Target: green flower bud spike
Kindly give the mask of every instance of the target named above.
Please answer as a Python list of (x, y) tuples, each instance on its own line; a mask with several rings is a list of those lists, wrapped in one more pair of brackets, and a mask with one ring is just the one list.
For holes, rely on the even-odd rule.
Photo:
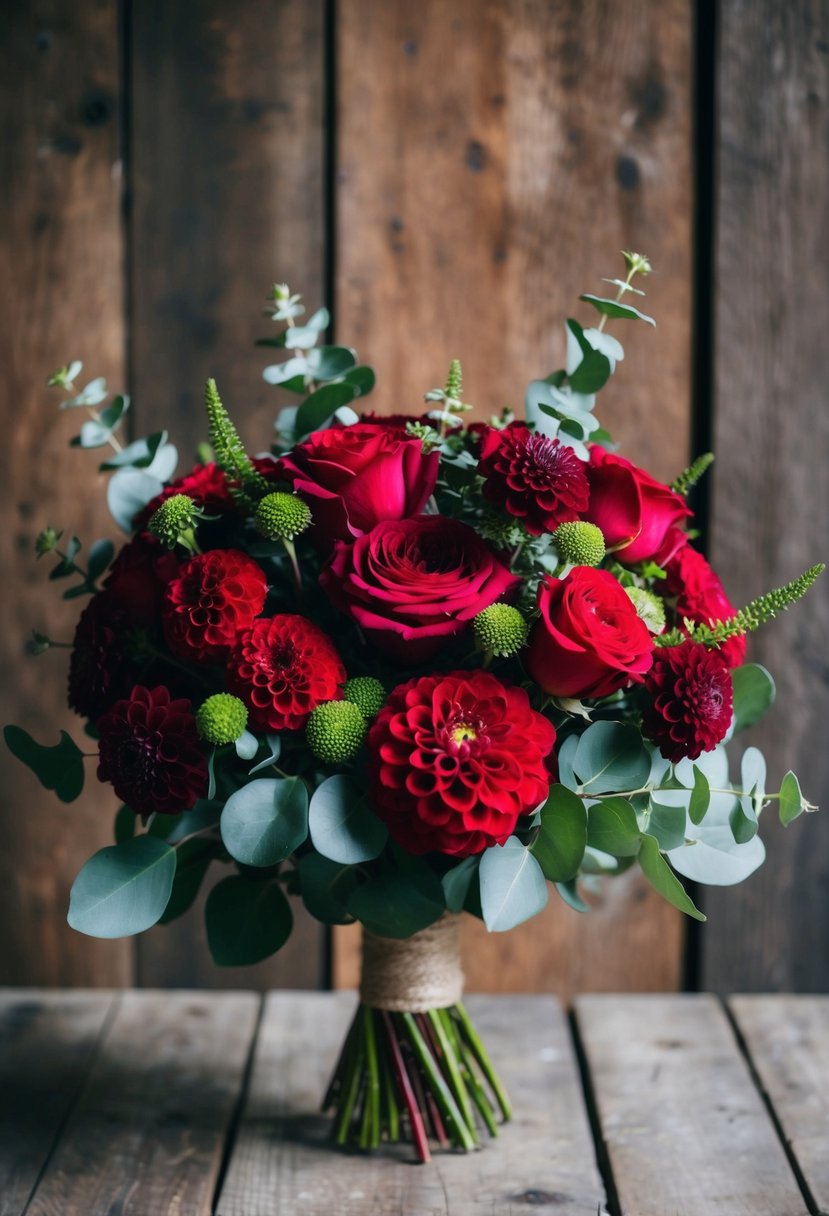
[(604, 537), (600, 529), (594, 524), (582, 521), (563, 523), (552, 533), (552, 540), (562, 560), (570, 565), (598, 567), (604, 558), (606, 553)]
[(194, 553), (200, 552), (195, 533), (195, 521), (203, 516), (192, 498), (185, 494), (175, 494), (164, 501), (152, 515), (147, 525), (147, 530), (171, 550), (180, 545)]
[(633, 586), (625, 589), (635, 608), (638, 616), (646, 625), (651, 634), (660, 634), (666, 623), (665, 609), (662, 600), (652, 592), (646, 589)]
[(240, 699), (228, 693), (218, 693), (207, 698), (196, 712), (196, 726), (200, 737), (208, 743), (219, 746), (235, 742), (247, 730), (248, 710)]
[(38, 558), (42, 557), (55, 549), (62, 535), (62, 531), (57, 531), (51, 527), (47, 527), (40, 532), (35, 541), (35, 551)]
[(310, 510), (303, 500), (292, 494), (284, 492), (271, 492), (258, 502), (253, 524), (259, 533), (271, 540), (289, 541), (306, 530), (312, 519)]
[(519, 610), (511, 605), (503, 603), (495, 603), (486, 608), (473, 619), (472, 626), (477, 646), (489, 657), (509, 657), (518, 652), (526, 642), (528, 634), (528, 625)]
[(311, 714), (306, 727), (306, 739), (313, 754), (326, 763), (342, 763), (354, 757), (361, 746), (367, 730), (366, 719), (358, 706), (347, 700), (323, 702)]
[(254, 500), (269, 492), (270, 484), (255, 468), (219, 396), (215, 380), (208, 379), (205, 390), (205, 404), (209, 425), (209, 441), (215, 453), (216, 463), (226, 475), (230, 492), (237, 504), (245, 510), (252, 510)]
[(709, 452), (701, 455), (671, 483), (671, 489), (676, 493), (686, 496), (715, 460), (714, 453)]
[(380, 681), (372, 677), (355, 677), (347, 681), (343, 689), (344, 699), (358, 707), (366, 720), (373, 720), (379, 712), (386, 698), (386, 690)]

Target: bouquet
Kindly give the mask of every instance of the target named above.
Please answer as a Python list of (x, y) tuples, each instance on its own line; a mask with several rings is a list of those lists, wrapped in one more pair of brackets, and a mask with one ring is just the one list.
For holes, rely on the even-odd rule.
[[(737, 611), (695, 541), (689, 493), (712, 459), (706, 454), (666, 486), (621, 455), (595, 415), (596, 395), (624, 357), (607, 321), (654, 322), (629, 302), (635, 277), (651, 270), (645, 257), (629, 252), (614, 297), (581, 296), (599, 316), (594, 328), (566, 320), (566, 367), (528, 385), (525, 419), (506, 410), (488, 423), (469, 421), (459, 362), (414, 414), (380, 415), (362, 409), (375, 377), (350, 348), (319, 343), (330, 319), (323, 308), (306, 320), (300, 297), (277, 284), (267, 306), (278, 331), (262, 342), (285, 356), (263, 375), (300, 399), (279, 414), (270, 451), (248, 455), (211, 379), (205, 393), (208, 441), (192, 471), (174, 479), (177, 454), (165, 431), (123, 445), (118, 435), (130, 403), (96, 378), (78, 390), (79, 362), (60, 368), (48, 381), (66, 395), (61, 408), (86, 415), (73, 446), (107, 449), (108, 504), (129, 540), (119, 549), (100, 539), (82, 562), (80, 540), (48, 527), (37, 538), (37, 553), (57, 560), (49, 578), (68, 582), (64, 597), (84, 600), (69, 657), (68, 703), (86, 721), (86, 751), (64, 732), (53, 747), (7, 726), (7, 746), (64, 802), (81, 796), (88, 750), (118, 802), (114, 843), (88, 860), (72, 886), (68, 923), (81, 932), (107, 938), (137, 933), (185, 913), (213, 864), (225, 872), (206, 901), (207, 936), (217, 965), (251, 964), (279, 950), (292, 931), (291, 895), (326, 925), (361, 922), (365, 948), (360, 1003), (325, 1099), (337, 1142), (367, 1148), (406, 1138), (427, 1161), (431, 1143), (471, 1150), (510, 1116), (509, 1100), (463, 1005), (457, 934), (461, 912), (481, 917), (491, 932), (506, 931), (542, 910), (551, 886), (570, 907), (585, 911), (584, 890), (600, 875), (618, 875), (636, 863), (666, 901), (703, 920), (682, 882), (729, 884), (745, 879), (764, 859), (758, 824), (762, 807), (776, 801), (784, 824), (811, 808), (791, 771), (769, 791), (763, 756), (749, 746), (733, 779), (724, 744), (758, 718), (775, 695), (770, 673), (745, 661), (747, 635), (801, 596), (824, 567), (817, 566)], [(36, 653), (58, 644), (36, 632)]]

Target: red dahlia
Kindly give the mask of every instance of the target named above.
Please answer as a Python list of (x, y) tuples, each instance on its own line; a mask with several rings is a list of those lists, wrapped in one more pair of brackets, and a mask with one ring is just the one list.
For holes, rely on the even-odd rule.
[(486, 498), (523, 522), (528, 531), (536, 536), (555, 530), (560, 524), (577, 520), (588, 507), (589, 485), (584, 465), (573, 450), (556, 439), (531, 432), (525, 425), (514, 425), (502, 430), (492, 429), (484, 436), (478, 470), (484, 478), (483, 493)]
[(98, 780), (111, 783), (118, 797), (136, 812), (144, 816), (154, 813), (175, 814), (191, 808), (198, 799), (206, 795), (208, 784), (207, 762), (199, 741), (195, 719), (190, 710), (190, 702), (184, 699), (172, 700), (166, 687), (160, 686), (151, 690), (136, 685), (128, 699), (119, 701), (96, 722), (99, 735)]
[(710, 750), (723, 739), (730, 725), (732, 714), (732, 687), (728, 664), (719, 652), (708, 649), (700, 643), (686, 641), (678, 646), (655, 649), (653, 667), (645, 679), (645, 688), (652, 699), (643, 714), (642, 734), (657, 744), (663, 757), (675, 763), (684, 758), (695, 759), (704, 751)]
[(108, 592), (102, 591), (93, 596), (82, 612), (76, 627), (69, 664), (68, 687), (68, 705), (83, 717), (94, 719), (99, 716), (117, 700), (128, 694), (137, 673), (134, 665), (128, 657), (126, 635), (130, 628), (130, 623), (124, 610), (118, 606)]
[(531, 813), (548, 796), (555, 731), (550, 721), (532, 709), (525, 690), (505, 685), (488, 672), (459, 672), (421, 677), (398, 686), (389, 696), (368, 735), (372, 797), (375, 810), (388, 827), (391, 837), (412, 855), (436, 852), (467, 857), (508, 839), (521, 815)]
[(345, 668), (332, 642), (324, 632), (305, 618), (294, 614), (280, 614), (271, 618), (259, 620), (241, 637), (228, 662), (227, 688), (248, 706), (251, 727), (266, 731), (301, 728), (314, 708), (322, 702), (339, 698), (346, 678)]
[(194, 663), (222, 662), (241, 633), (250, 627), (263, 608), (267, 592), (267, 583), (261, 568), (244, 553), (230, 549), (212, 551), (194, 556), (184, 566), (179, 577), (171, 581), (167, 588), (163, 613), (164, 634), (171, 652), (178, 657)]
[[(686, 618), (696, 622), (711, 625), (728, 620), (736, 614), (736, 609), (727, 596), (720, 580), (704, 556), (687, 544), (680, 550), (666, 567), (667, 574), (665, 588), (668, 595), (676, 597), (676, 618), (680, 629)], [(738, 635), (727, 639), (718, 650), (731, 668), (739, 666), (745, 661), (746, 641), (745, 636)]]

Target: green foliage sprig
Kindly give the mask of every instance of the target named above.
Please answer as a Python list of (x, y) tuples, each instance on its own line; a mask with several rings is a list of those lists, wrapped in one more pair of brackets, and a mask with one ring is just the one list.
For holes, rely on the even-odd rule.
[(707, 470), (713, 463), (715, 458), (713, 453), (709, 452), (697, 457), (688, 468), (683, 471), (671, 484), (671, 490), (685, 497), (701, 478)]
[(235, 501), (246, 510), (252, 510), (255, 501), (271, 490), (271, 485), (255, 468), (243, 445), (236, 429), (220, 398), (215, 380), (211, 378), (207, 381), (205, 389), (205, 405), (209, 426), (209, 440), (215, 454), (216, 463), (228, 479), (228, 488)]
[(662, 647), (679, 645), (689, 636), (694, 640), (710, 647), (718, 646), (730, 638), (754, 631), (802, 598), (825, 569), (825, 563), (820, 563), (809, 568), (794, 580), (755, 599), (726, 621), (717, 622), (713, 625), (685, 620), (685, 634), (677, 628), (654, 639), (655, 644)]

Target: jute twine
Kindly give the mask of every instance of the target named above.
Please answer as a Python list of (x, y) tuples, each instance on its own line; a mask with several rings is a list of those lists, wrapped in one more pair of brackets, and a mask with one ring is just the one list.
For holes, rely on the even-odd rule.
[(377, 936), (364, 929), (360, 1000), (368, 1006), (395, 1012), (419, 1012), (448, 1007), (460, 1001), (463, 990), (463, 975), (460, 959), (460, 916), (446, 913), (434, 924), (407, 939), (400, 940)]

